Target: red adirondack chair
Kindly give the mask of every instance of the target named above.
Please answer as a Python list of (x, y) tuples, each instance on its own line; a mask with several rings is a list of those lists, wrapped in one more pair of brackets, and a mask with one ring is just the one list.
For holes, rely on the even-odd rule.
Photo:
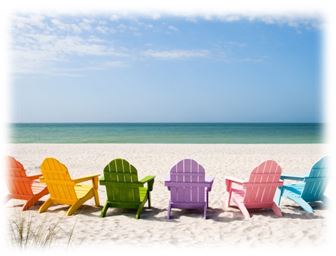
[(252, 171), (250, 176), (249, 181), (245, 182), (234, 178), (226, 178), (226, 189), (229, 194), (228, 207), (232, 206), (231, 201), (233, 202), (233, 205), (238, 207), (244, 215), (245, 219), (249, 219), (250, 215), (247, 209), (270, 208), (272, 209), (276, 216), (282, 216), (281, 210), (274, 201), (275, 192), (278, 187), (283, 185), (283, 181), (280, 180), (281, 168), (274, 160), (269, 160), (262, 163), (258, 166)]
[(39, 178), (42, 174), (31, 176), (27, 176), (24, 168), (22, 164), (12, 157), (8, 156), (7, 159), (8, 164), (7, 173), (7, 184), (9, 192), (7, 196), (6, 201), (13, 199), (27, 200), (27, 202), (23, 205), (22, 209), (23, 211), (28, 209), (36, 203), (40, 198), (49, 193), (47, 187), (39, 182)]

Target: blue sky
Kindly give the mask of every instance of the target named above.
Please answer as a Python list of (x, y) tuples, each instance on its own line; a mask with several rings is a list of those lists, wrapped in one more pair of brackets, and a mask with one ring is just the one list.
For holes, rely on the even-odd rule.
[(20, 14), (12, 18), (11, 69), (12, 74), (11, 91), (11, 122), (318, 122), (322, 121), (321, 48), (321, 32), (319, 24), (316, 20), (293, 18), (229, 16), (215, 17), (142, 16), (94, 15), (89, 16), (71, 15), (58, 15)]

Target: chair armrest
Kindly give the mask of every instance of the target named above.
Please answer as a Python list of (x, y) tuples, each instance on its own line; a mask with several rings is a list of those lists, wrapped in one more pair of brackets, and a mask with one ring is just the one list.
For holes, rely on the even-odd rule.
[(244, 183), (244, 181), (240, 179), (233, 177), (226, 177), (225, 180), (228, 181), (241, 185), (245, 184)]
[(92, 184), (95, 191), (96, 190), (97, 192), (98, 188), (98, 176), (100, 176), (100, 174), (95, 174), (97, 175), (91, 175), (89, 176), (83, 177), (76, 179), (71, 180), (76, 183), (80, 183), (85, 181), (92, 180)]
[(210, 187), (208, 189), (207, 187), (207, 192), (210, 192), (211, 191), (214, 180), (214, 178), (212, 177), (206, 177), (205, 179), (205, 183), (206, 182), (210, 183)]
[(168, 183), (170, 182), (170, 178), (168, 178), (164, 180), (164, 186), (166, 186), (168, 190), (169, 191), (170, 191), (170, 187)]
[(144, 184), (144, 183), (148, 182), (152, 180), (154, 181), (155, 176), (146, 176), (146, 177), (140, 180), (139, 182)]
[(287, 180), (285, 179), (290, 180), (303, 181), (304, 179), (304, 177), (294, 176), (281, 175), (280, 179)]
[(43, 176), (41, 175), (43, 174), (36, 174), (38, 175), (27, 176), (27, 178), (34, 180), (38, 179)]
[(92, 175), (79, 178), (71, 180), (76, 183), (80, 183), (85, 181), (92, 180), (96, 179), (98, 183), (98, 176), (100, 176), (100, 174), (95, 174), (97, 175)]
[(155, 176), (146, 176), (146, 177), (140, 180), (139, 182), (143, 184), (147, 183), (148, 190), (151, 191), (152, 191), (154, 182)]
[(101, 176), (99, 179), (99, 184), (102, 185), (106, 185), (106, 181), (104, 176)]
[(237, 178), (231, 177), (226, 177), (225, 180), (226, 186), (226, 190), (227, 192), (231, 192), (232, 187), (232, 183), (234, 183), (240, 185), (244, 185), (245, 182)]
[(213, 183), (214, 179), (213, 177), (206, 177), (205, 180), (207, 182)]

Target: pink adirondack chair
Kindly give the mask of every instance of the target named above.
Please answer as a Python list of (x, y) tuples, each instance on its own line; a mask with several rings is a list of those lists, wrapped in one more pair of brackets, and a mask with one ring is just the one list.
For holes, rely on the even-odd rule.
[(276, 216), (282, 216), (281, 210), (274, 201), (274, 198), (277, 187), (283, 185), (283, 181), (280, 180), (281, 168), (275, 161), (271, 160), (267, 160), (259, 165), (251, 172), (250, 176), (249, 181), (245, 182), (234, 178), (226, 178), (226, 189), (229, 194), (228, 207), (232, 206), (231, 201), (233, 202), (233, 205), (238, 207), (244, 215), (245, 219), (249, 219), (250, 215), (247, 209), (270, 208), (272, 209)]
[(169, 201), (167, 217), (169, 219), (171, 216), (171, 208), (190, 209), (202, 209), (204, 218), (206, 218), (206, 216), (208, 205), (208, 193), (212, 189), (213, 179), (206, 180), (205, 175), (205, 171), (203, 167), (195, 161), (191, 159), (183, 159), (170, 169), (170, 180), (164, 182), (170, 192), (170, 201)]

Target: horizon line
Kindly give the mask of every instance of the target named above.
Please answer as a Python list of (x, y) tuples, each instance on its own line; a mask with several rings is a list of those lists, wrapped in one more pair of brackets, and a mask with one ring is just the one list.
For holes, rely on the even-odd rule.
[(9, 122), (6, 124), (324, 124), (327, 122), (265, 122), (214, 122), (200, 122), (196, 121), (198, 122)]

